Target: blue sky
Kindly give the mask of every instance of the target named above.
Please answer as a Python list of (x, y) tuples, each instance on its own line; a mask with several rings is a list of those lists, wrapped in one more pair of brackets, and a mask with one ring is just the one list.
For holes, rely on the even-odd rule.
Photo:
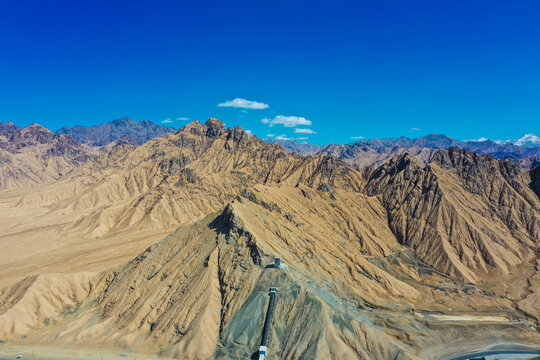
[[(293, 138), (306, 138), (313, 143), (350, 142), (352, 137), (415, 137), (431, 133), (443, 133), (459, 139), (486, 137), (494, 139), (516, 138), (526, 133), (540, 134), (540, 2), (536, 1), (312, 1), (49, 1), (21, 1), (3, 1), (0, 17), (0, 121), (26, 125), (35, 121), (52, 129), (67, 126), (96, 124), (126, 115), (136, 120), (147, 119), (159, 123), (169, 117), (176, 128), (186, 123), (181, 118), (204, 120), (211, 116), (220, 118), (229, 126), (240, 125), (261, 137), (272, 134)], [(239, 98), (269, 106), (257, 109), (218, 105)], [(296, 120), (305, 125), (291, 126)]]

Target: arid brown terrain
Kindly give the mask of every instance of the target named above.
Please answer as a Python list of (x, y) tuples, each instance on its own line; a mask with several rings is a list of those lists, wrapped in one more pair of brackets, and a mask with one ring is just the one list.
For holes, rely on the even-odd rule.
[(56, 135), (51, 131), (35, 123), (23, 129), (13, 123), (0, 123), (0, 189), (23, 187), (39, 183), (57, 180), (72, 169), (96, 156), (98, 151), (80, 143), (65, 135)]
[[(12, 136), (0, 138), (0, 247), (0, 348), (10, 345), (135, 351), (148, 356), (183, 359), (229, 359), (252, 358), (260, 343), (270, 287), (278, 287), (269, 343), (269, 359), (434, 359), (456, 348), (496, 343), (540, 344), (540, 168), (527, 171), (510, 159), (498, 159), (459, 148), (403, 150), (365, 168), (360, 161), (349, 163), (330, 154), (301, 156), (247, 134), (241, 127), (226, 129), (221, 121), (212, 118), (205, 123), (191, 122), (175, 134), (169, 133), (140, 145), (123, 144), (104, 150), (82, 145), (66, 135), (57, 135), (36, 125), (30, 130), (12, 127)], [(274, 257), (281, 257), (287, 268), (273, 268)]]

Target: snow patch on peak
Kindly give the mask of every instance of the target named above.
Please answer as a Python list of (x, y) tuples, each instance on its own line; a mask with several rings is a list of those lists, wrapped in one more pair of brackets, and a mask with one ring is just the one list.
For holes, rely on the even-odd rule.
[(513, 141), (513, 144), (518, 146), (529, 147), (536, 147), (540, 146), (540, 137), (537, 136), (533, 134), (525, 134), (525, 135), (518, 139)]
[(482, 137), (478, 139), (463, 140), (466, 142), (481, 142), (492, 141), (497, 144), (502, 145), (506, 145), (508, 144), (523, 147), (529, 148), (533, 148), (540, 147), (540, 137), (533, 134), (526, 134), (518, 139), (496, 140), (491, 140), (485, 137)]

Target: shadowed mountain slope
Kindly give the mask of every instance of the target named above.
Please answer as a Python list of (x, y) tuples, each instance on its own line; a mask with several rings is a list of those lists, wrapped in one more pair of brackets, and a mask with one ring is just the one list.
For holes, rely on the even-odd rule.
[(540, 197), (540, 165), (537, 165), (536, 167), (532, 169), (530, 173), (531, 179), (531, 187), (536, 194)]

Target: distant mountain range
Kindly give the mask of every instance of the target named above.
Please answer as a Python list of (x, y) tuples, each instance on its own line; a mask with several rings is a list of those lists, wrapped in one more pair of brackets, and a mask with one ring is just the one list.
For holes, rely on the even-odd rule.
[(104, 146), (113, 143), (119, 144), (124, 143), (135, 145), (140, 145), (156, 137), (160, 137), (168, 133), (174, 133), (178, 130), (171, 127), (158, 125), (148, 120), (135, 121), (127, 117), (123, 117), (118, 119), (98, 125), (90, 126), (75, 126), (72, 128), (65, 126), (55, 132), (58, 136), (64, 134), (72, 137), (79, 142), (90, 144), (96, 146)]
[(359, 166), (374, 166), (379, 165), (395, 155), (407, 153), (424, 162), (428, 161), (431, 157), (433, 150), (457, 147), (500, 159), (507, 158), (514, 158), (522, 167), (530, 168), (540, 162), (540, 143), (534, 147), (539, 138), (531, 134), (526, 135), (520, 139), (503, 141), (496, 141), (485, 139), (462, 141), (440, 134), (431, 134), (426, 136), (412, 139), (405, 137), (362, 140), (354, 143), (344, 144), (315, 145), (307, 143), (302, 143), (296, 140), (266, 140), (270, 143), (277, 143), (288, 151), (296, 152), (302, 155), (325, 154), (334, 156)]
[[(492, 140), (485, 138), (461, 141), (442, 134), (431, 134), (426, 136), (415, 138), (400, 137), (363, 140), (347, 144), (329, 144), (325, 145), (313, 144), (296, 140), (286, 140), (264, 139), (268, 143), (277, 144), (291, 152), (296, 152), (304, 156), (319, 154), (332, 154), (344, 159), (351, 158), (353, 153), (375, 152), (380, 153), (394, 153), (400, 149), (412, 148), (435, 149), (443, 149), (455, 146), (482, 154), (491, 155), (497, 158), (513, 157), (517, 159), (540, 157), (540, 137), (533, 134), (527, 134), (518, 139), (500, 140)], [(125, 144), (140, 145), (154, 138), (163, 136), (169, 133), (177, 133), (177, 129), (171, 127), (159, 125), (147, 120), (135, 121), (127, 117), (123, 117), (100, 125), (67, 127), (66, 125), (53, 133), (57, 135), (66, 135), (82, 143), (98, 147)], [(11, 122), (6, 123), (0, 123), (0, 134), (6, 136), (21, 128)]]
[[(45, 181), (55, 180), (81, 164), (119, 145), (126, 144), (137, 146), (164, 135), (179, 132), (171, 127), (158, 125), (148, 120), (136, 121), (123, 117), (100, 125), (64, 127), (54, 132), (34, 123), (24, 129), (11, 122), (0, 124), (0, 188), (17, 187)], [(413, 139), (405, 137), (364, 140), (348, 144), (338, 144), (320, 145), (290, 140), (265, 139), (267, 143), (277, 144), (289, 152), (295, 152), (304, 156), (332, 155), (358, 168), (374, 168), (395, 157), (407, 154), (426, 165), (437, 150), (457, 147), (500, 159), (509, 158), (524, 169), (531, 169), (540, 163), (540, 149), (537, 136), (529, 134), (515, 140), (497, 141), (482, 139), (471, 141), (461, 141), (441, 134), (431, 134), (426, 136)]]
[[(499, 144), (512, 144), (518, 146), (529, 147), (533, 148), (536, 147), (540, 147), (540, 137), (537, 136), (533, 134), (527, 134), (518, 139), (500, 140), (492, 140), (495, 142)], [(484, 138), (476, 140), (479, 141), (485, 141), (490, 139)]]
[(273, 139), (265, 139), (266, 142), (272, 144), (276, 144), (281, 146), (285, 149), (290, 152), (296, 152), (304, 156), (313, 155), (319, 152), (328, 146), (328, 145), (311, 144), (306, 142), (301, 142), (295, 139), (291, 140)]

